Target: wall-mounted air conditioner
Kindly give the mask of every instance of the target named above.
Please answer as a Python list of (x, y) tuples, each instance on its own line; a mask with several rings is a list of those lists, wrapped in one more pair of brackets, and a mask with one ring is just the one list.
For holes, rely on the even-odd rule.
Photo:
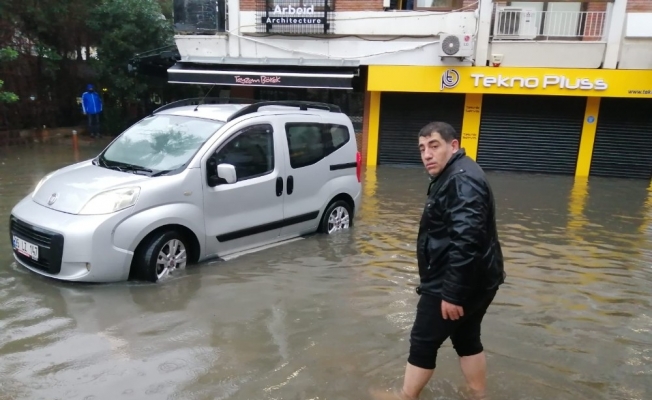
[(518, 7), (497, 7), (495, 16), (493, 36), (494, 39), (527, 39), (531, 40), (536, 38), (538, 34), (537, 13), (535, 9)]
[(458, 34), (440, 34), (439, 51), (439, 55), (442, 59), (448, 57), (458, 58), (462, 60), (474, 56), (474, 39), (472, 35)]

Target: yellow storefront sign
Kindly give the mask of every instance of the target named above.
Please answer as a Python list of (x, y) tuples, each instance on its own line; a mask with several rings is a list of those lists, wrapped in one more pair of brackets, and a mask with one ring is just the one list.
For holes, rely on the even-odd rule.
[(373, 92), (425, 92), (448, 93), (494, 94), (576, 96), (607, 97), (652, 98), (652, 70), (565, 69), (543, 68), (475, 67), (383, 66), (369, 66), (369, 73), (367, 90)]

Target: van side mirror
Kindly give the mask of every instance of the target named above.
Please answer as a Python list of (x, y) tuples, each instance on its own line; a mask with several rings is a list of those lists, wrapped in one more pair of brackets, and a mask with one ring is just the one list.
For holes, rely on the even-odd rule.
[(230, 164), (219, 164), (217, 167), (217, 173), (218, 177), (224, 179), (228, 184), (232, 184), (237, 182), (237, 177), (236, 170), (234, 166)]

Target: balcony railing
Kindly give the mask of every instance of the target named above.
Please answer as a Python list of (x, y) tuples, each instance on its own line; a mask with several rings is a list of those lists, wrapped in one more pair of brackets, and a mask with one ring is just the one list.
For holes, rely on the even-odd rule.
[(589, 41), (604, 41), (605, 24), (608, 14), (604, 11), (541, 11), (524, 7), (513, 7), (497, 6), (494, 14), (493, 29), (493, 40), (566, 40)]

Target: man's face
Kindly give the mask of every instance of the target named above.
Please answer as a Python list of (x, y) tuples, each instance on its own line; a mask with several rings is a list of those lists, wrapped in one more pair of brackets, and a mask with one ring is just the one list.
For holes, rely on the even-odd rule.
[(450, 159), (459, 149), (459, 142), (454, 138), (449, 144), (444, 140), (438, 132), (434, 132), (430, 136), (424, 137), (419, 136), (419, 147), (423, 164), (430, 175), (435, 176), (439, 174), (444, 168)]

